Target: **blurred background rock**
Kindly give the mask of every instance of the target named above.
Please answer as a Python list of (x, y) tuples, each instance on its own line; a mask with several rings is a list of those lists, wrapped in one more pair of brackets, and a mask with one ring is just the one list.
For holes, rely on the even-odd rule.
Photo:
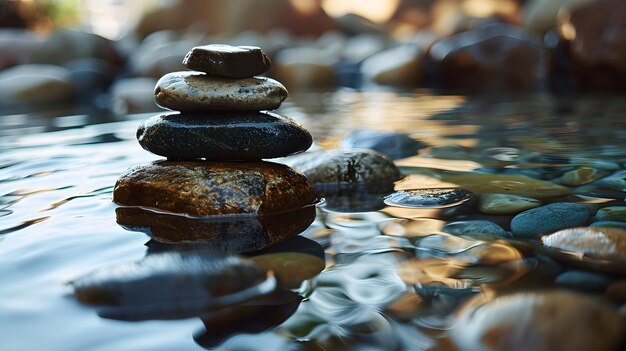
[(156, 80), (167, 72), (183, 70), (182, 58), (191, 47), (209, 43), (259, 46), (272, 58), (273, 68), (268, 74), (284, 83), (292, 91), (333, 91), (341, 88), (370, 90), (427, 88), (442, 92), (481, 93), (516, 93), (543, 92), (566, 93), (623, 90), (626, 86), (626, 2), (618, 0), (246, 0), (0, 0), (0, 106), (5, 112), (69, 106), (73, 108), (102, 109), (121, 114), (155, 110), (152, 93)]

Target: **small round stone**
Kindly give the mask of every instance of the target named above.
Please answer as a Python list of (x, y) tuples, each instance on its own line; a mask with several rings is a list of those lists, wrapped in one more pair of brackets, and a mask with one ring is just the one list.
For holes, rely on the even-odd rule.
[(417, 155), (418, 150), (427, 146), (405, 134), (367, 129), (358, 129), (347, 134), (342, 141), (340, 146), (344, 149), (352, 149), (357, 148), (366, 149), (370, 149), (381, 153), (392, 159), (399, 159)]
[(479, 201), (478, 208), (480, 212), (485, 214), (502, 215), (516, 214), (522, 211), (540, 206), (541, 205), (541, 201), (531, 198), (516, 195), (492, 193), (479, 194)]
[(204, 72), (208, 74), (213, 75), (234, 78), (247, 78), (262, 74), (268, 71), (271, 67), (271, 63), (269, 59), (262, 51), (259, 47), (251, 46), (234, 46), (219, 44), (209, 44), (211, 45), (198, 46), (191, 49), (187, 54), (183, 60), (183, 65), (192, 70)]
[(530, 178), (525, 176), (501, 174), (486, 174), (470, 173), (468, 174), (444, 174), (440, 177), (442, 181), (456, 184), (461, 188), (471, 191), (476, 194), (487, 193), (495, 193), (515, 195), (538, 199), (542, 199), (558, 197), (566, 195), (570, 193), (570, 189), (566, 187), (549, 182)]
[(615, 228), (593, 227), (582, 227), (578, 228), (565, 229), (546, 236), (542, 238), (543, 244), (554, 257), (583, 268), (620, 273), (626, 272), (626, 230)]
[(385, 202), (387, 205), (394, 206), (416, 208), (439, 208), (459, 205), (472, 199), (475, 197), (472, 193), (462, 189), (454, 188), (446, 188), (442, 189), (425, 189), (405, 190), (396, 192), (386, 197)]
[(113, 191), (113, 201), (119, 205), (130, 206), (138, 206), (193, 216), (209, 216), (235, 214), (271, 214), (293, 210), (311, 205), (318, 201), (311, 185), (304, 175), (284, 165), (267, 162), (226, 162), (158, 161), (153, 163), (131, 167), (120, 176)]
[(237, 113), (205, 115), (172, 113), (155, 116), (143, 121), (137, 131), (137, 138), (141, 146), (152, 153), (174, 159), (187, 159), (204, 158), (210, 160), (257, 160), (287, 156), (304, 151), (312, 145), (312, 138), (308, 131), (291, 119), (280, 115), (268, 112)]
[(241, 79), (236, 79), (212, 76), (196, 72), (173, 72), (165, 75), (157, 82), (155, 89), (155, 99), (157, 104), (164, 108), (185, 112), (230, 111), (251, 111), (272, 110), (278, 108), (288, 95), (286, 88), (280, 83), (272, 79), (264, 77), (257, 77)]
[(602, 293), (609, 285), (614, 280), (610, 277), (595, 273), (583, 271), (568, 271), (561, 274), (556, 278), (555, 283), (560, 286), (571, 289), (583, 292)]
[(590, 183), (605, 175), (598, 170), (590, 167), (581, 167), (574, 170), (566, 172), (558, 179), (559, 183), (564, 185), (571, 186), (578, 186)]
[(591, 227), (604, 227), (626, 229), (626, 222), (618, 221), (607, 221), (604, 220), (600, 221), (594, 222), (589, 225)]
[(576, 227), (586, 225), (590, 217), (589, 211), (584, 205), (572, 203), (562, 203), (554, 203), (531, 209), (522, 212), (514, 217), (511, 222), (511, 230), (514, 236), (519, 237), (533, 237), (537, 238), (542, 235), (554, 232), (561, 229)]

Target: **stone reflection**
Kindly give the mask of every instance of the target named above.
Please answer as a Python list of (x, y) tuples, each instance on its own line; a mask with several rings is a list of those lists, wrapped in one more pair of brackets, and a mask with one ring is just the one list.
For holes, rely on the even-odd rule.
[(216, 252), (239, 253), (258, 251), (274, 245), (298, 234), (305, 230), (314, 221), (316, 214), (315, 206), (308, 206), (296, 210), (267, 215), (240, 215), (222, 216), (190, 217), (167, 213), (153, 211), (137, 207), (120, 207), (116, 209), (117, 222), (127, 230), (143, 232), (159, 243)]

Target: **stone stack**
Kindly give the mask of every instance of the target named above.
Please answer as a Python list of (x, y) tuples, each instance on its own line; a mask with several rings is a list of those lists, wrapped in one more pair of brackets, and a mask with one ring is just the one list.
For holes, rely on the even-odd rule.
[[(199, 236), (211, 241), (226, 240), (225, 229), (239, 228), (238, 235), (257, 224), (248, 225), (250, 216), (272, 216), (272, 223), (281, 223), (274, 218), (278, 215), (300, 210), (297, 224), (283, 223), (291, 229), (279, 233), (279, 239), (265, 240), (267, 244), (273, 244), (307, 227), (314, 218), (314, 205), (317, 199), (311, 184), (304, 175), (285, 165), (262, 161), (303, 152), (311, 146), (312, 138), (308, 131), (291, 119), (269, 111), (278, 108), (287, 96), (287, 90), (278, 81), (258, 76), (270, 69), (270, 61), (258, 47), (217, 45), (207, 45), (193, 48), (184, 59), (183, 64), (194, 71), (175, 72), (164, 75), (156, 84), (155, 99), (159, 106), (175, 111), (154, 116), (142, 122), (137, 131), (138, 141), (144, 149), (168, 159), (133, 167), (122, 174), (115, 186), (113, 200), (119, 204), (187, 216), (217, 219), (210, 225), (200, 227), (219, 231), (218, 235), (194, 232), (187, 235), (183, 227), (155, 219), (158, 223), (144, 223), (148, 227), (156, 225), (162, 230), (165, 226), (175, 233), (179, 241), (196, 241)], [(232, 225), (222, 225), (225, 218), (249, 218)], [(245, 246), (236, 245), (238, 252), (259, 249), (259, 245)], [(302, 210), (307, 208), (305, 217), (300, 214)], [(134, 222), (132, 227), (143, 227)], [(175, 223), (181, 223), (179, 215)]]

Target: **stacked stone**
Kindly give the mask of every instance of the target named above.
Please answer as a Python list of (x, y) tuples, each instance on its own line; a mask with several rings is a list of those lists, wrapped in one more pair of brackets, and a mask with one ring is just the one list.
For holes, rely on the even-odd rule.
[(192, 71), (168, 73), (158, 81), (155, 90), (155, 98), (158, 105), (175, 111), (154, 116), (142, 122), (137, 131), (138, 141), (145, 150), (169, 159), (133, 167), (121, 175), (114, 189), (114, 201), (120, 205), (142, 207), (191, 216), (254, 215), (272, 215), (309, 207), (317, 201), (313, 188), (304, 175), (285, 165), (262, 161), (303, 152), (311, 146), (312, 138), (308, 131), (291, 119), (269, 111), (278, 108), (287, 96), (287, 91), (282, 84), (269, 78), (256, 76), (270, 70), (270, 61), (258, 47), (217, 45), (208, 45), (192, 48), (182, 63)]

